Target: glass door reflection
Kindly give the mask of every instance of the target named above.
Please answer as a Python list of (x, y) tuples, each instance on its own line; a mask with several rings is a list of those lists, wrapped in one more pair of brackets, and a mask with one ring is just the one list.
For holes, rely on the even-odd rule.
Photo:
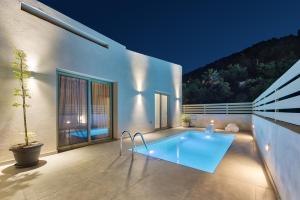
[(58, 132), (58, 146), (66, 146), (74, 144), (83, 143), (88, 141), (88, 134), (87, 113), (88, 115), (87, 106), (87, 81), (82, 79), (59, 75), (59, 99)]
[(111, 117), (111, 99), (112, 101), (111, 94), (111, 84), (98, 82), (92, 82), (91, 85), (91, 127), (90, 132), (91, 140), (96, 140), (106, 138), (111, 138), (112, 136), (112, 130), (111, 126), (112, 122)]
[(164, 129), (169, 127), (168, 114), (168, 96), (163, 94), (157, 93), (155, 93), (155, 103), (154, 101), (155, 107), (155, 129)]

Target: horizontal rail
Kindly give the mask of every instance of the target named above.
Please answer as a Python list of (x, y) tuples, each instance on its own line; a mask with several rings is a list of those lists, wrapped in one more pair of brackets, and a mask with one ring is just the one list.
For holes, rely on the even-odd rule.
[(300, 126), (300, 61), (298, 61), (285, 73), (277, 80), (265, 91), (254, 100), (254, 102), (230, 103), (206, 104), (188, 104), (182, 106), (183, 113), (188, 114), (251, 114), (255, 114), (259, 116), (267, 117), (272, 119), (281, 121)]
[(251, 114), (252, 112), (252, 102), (245, 102), (241, 103), (229, 103), (209, 104), (189, 104), (183, 105), (183, 113), (188, 114)]
[(256, 115), (265, 117), (285, 122), (296, 125), (300, 126), (300, 61), (298, 61), (285, 73), (277, 80), (265, 91), (254, 100), (253, 105), (253, 111)]

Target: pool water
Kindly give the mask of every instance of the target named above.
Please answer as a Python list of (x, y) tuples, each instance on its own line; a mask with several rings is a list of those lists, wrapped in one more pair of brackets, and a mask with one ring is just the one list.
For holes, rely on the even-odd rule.
[(229, 148), (233, 141), (235, 136), (233, 134), (209, 133), (200, 132), (194, 131), (189, 132), (185, 132), (178, 134), (174, 136), (170, 136), (147, 144), (148, 150), (146, 149), (144, 145), (140, 145), (135, 148), (135, 152), (139, 153), (171, 162), (207, 172), (213, 173), (220, 162)]

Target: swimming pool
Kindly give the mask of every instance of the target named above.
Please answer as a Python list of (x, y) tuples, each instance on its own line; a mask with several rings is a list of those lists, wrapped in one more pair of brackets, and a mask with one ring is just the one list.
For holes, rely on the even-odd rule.
[(184, 132), (176, 135), (163, 138), (153, 142), (147, 144), (148, 148), (148, 152), (144, 145), (140, 145), (135, 148), (135, 152), (139, 153), (171, 162), (207, 172), (213, 173), (220, 162), (229, 148), (233, 141), (235, 136), (232, 134), (225, 134), (217, 133), (209, 134), (202, 132), (192, 131)]

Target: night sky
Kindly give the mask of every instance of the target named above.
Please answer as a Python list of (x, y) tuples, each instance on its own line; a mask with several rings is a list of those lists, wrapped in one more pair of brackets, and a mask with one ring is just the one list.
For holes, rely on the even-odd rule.
[(176, 63), (182, 65), (185, 73), (223, 57), (239, 51), (260, 41), (292, 34), (296, 34), (298, 29), (300, 29), (300, 0), (175, 0), (171, 1), (167, 0), (108, 0), (104, 1), (98, 0), (86, 0), (82, 1), (68, 0), (39, 0), (47, 5), (80, 22), (116, 41), (126, 46), (128, 49)]

